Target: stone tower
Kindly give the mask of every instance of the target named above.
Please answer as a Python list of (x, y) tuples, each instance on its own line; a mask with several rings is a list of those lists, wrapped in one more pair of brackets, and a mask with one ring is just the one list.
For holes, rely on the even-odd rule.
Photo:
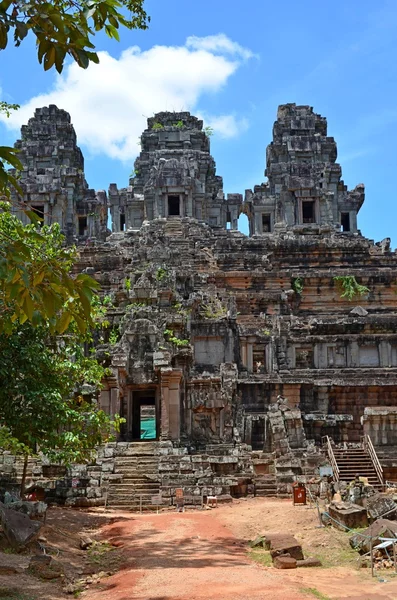
[(348, 191), (341, 177), (341, 166), (336, 162), (337, 150), (335, 139), (327, 136), (327, 123), (325, 118), (313, 112), (312, 107), (293, 104), (279, 105), (276, 123), (273, 128), (273, 140), (267, 147), (265, 174), (268, 178), (268, 182), (254, 187), (254, 191), (247, 190), (245, 197), (245, 211), (249, 217), (250, 235), (285, 231), (292, 228), (299, 233), (327, 232), (332, 231), (357, 232), (357, 214), (364, 200), (364, 187), (361, 183), (353, 191)]
[(20, 181), (24, 194), (23, 198), (13, 198), (16, 212), (23, 222), (28, 222), (28, 218), (21, 208), (30, 207), (42, 218), (45, 225), (59, 223), (69, 243), (83, 241), (89, 238), (105, 239), (107, 231), (107, 206), (106, 193), (89, 189), (84, 176), (84, 159), (81, 151), (76, 142), (76, 134), (69, 115), (66, 111), (58, 109), (54, 104), (47, 107), (36, 109), (35, 114), (21, 129), (21, 138), (14, 146), (21, 151), (18, 156), (24, 166)]
[(135, 168), (128, 187), (118, 190), (116, 184), (110, 184), (109, 197), (114, 232), (130, 229), (139, 229), (145, 220), (173, 217), (192, 217), (204, 222), (213, 227), (225, 227), (228, 222), (232, 229), (236, 229), (242, 198), (241, 194), (230, 194), (226, 200), (224, 195), (222, 178), (216, 175), (215, 162), (210, 153), (210, 143), (208, 133), (204, 130), (202, 121), (186, 112), (175, 113), (161, 112), (148, 119), (148, 126), (140, 138), (141, 152), (135, 162)]

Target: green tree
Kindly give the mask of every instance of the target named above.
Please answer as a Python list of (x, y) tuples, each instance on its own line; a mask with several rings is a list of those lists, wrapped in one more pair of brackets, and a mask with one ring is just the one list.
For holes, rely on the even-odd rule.
[[(95, 397), (105, 372), (95, 359), (86, 356), (82, 343), (87, 336), (83, 338), (72, 326), (63, 338), (54, 338), (45, 325), (35, 328), (27, 324), (15, 326), (10, 335), (0, 335), (0, 354), (2, 358), (0, 365), (0, 446), (25, 456), (24, 474), (21, 488), (23, 492), (28, 457), (39, 451), (58, 464), (68, 464), (72, 462), (81, 462), (89, 459), (95, 446), (108, 440), (118, 428), (120, 420), (117, 416), (112, 419), (96, 406)], [(93, 395), (84, 399), (82, 394), (83, 386)]]
[(55, 224), (50, 227), (44, 226), (39, 230), (33, 224), (25, 225), (9, 212), (9, 203), (3, 202), (0, 206), (0, 252), (0, 333), (11, 334), (14, 324), (28, 321), (35, 327), (47, 324), (51, 333), (64, 333), (73, 320), (80, 332), (84, 332), (94, 325), (91, 313), (91, 302), (94, 292), (99, 286), (93, 279), (82, 273), (73, 278), (71, 270), (77, 255), (76, 249), (64, 247), (64, 237), (61, 233), (59, 225)]
[(87, 68), (90, 62), (98, 63), (99, 61), (92, 38), (103, 29), (109, 37), (119, 41), (119, 30), (120, 25), (130, 29), (147, 29), (149, 19), (143, 7), (144, 0), (53, 0), (49, 2), (45, 0), (1, 0), (0, 5), (0, 50), (4, 50), (12, 34), (14, 44), (18, 47), (30, 32), (36, 37), (37, 54), (39, 62), (48, 70), (55, 66), (58, 72), (62, 72), (66, 55), (71, 56), (81, 68)]

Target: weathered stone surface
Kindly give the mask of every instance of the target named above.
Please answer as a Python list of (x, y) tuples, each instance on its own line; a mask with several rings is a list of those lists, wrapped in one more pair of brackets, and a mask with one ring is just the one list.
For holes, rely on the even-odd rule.
[(315, 558), (308, 558), (301, 560), (297, 560), (297, 567), (320, 567), (323, 565), (322, 564), (320, 560)]
[(354, 534), (349, 540), (351, 547), (358, 550), (364, 554), (370, 551), (370, 536), (373, 536), (373, 546), (374, 546), (381, 542), (379, 538), (384, 537), (397, 538), (397, 521), (381, 518), (375, 521), (366, 529), (359, 534)]
[(295, 558), (288, 556), (275, 556), (273, 560), (273, 564), (275, 568), (282, 569), (293, 569), (297, 568), (297, 561)]
[(378, 519), (386, 514), (388, 519), (393, 519), (393, 514), (395, 515), (397, 511), (397, 505), (395, 501), (391, 497), (384, 494), (377, 494), (370, 497), (367, 500), (366, 506), (368, 514), (371, 519)]
[(287, 554), (297, 560), (303, 560), (304, 558), (302, 548), (298, 541), (290, 534), (278, 534), (270, 536), (270, 538), (266, 535), (268, 542), (272, 558), (273, 558), (279, 555)]
[(22, 548), (27, 544), (36, 538), (41, 527), (41, 523), (36, 521), (31, 521), (28, 516), (5, 507), (6, 506), (0, 502), (0, 522), (6, 537), (12, 547), (18, 550)]
[(329, 507), (328, 511), (333, 520), (331, 525), (346, 532), (346, 528), (352, 529), (366, 527), (368, 524), (367, 512), (365, 508), (350, 502), (339, 502), (337, 503), (331, 503)]
[(29, 516), (30, 518), (35, 517), (43, 516), (45, 513), (48, 507), (46, 503), (39, 501), (24, 501), (20, 500), (18, 501), (9, 503), (7, 506), (9, 509), (20, 512)]

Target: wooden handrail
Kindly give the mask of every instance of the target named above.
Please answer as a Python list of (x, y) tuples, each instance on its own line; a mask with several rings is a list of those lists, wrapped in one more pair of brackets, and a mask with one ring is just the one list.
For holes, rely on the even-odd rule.
[(339, 481), (339, 470), (333, 450), (331, 442), (329, 436), (323, 436), (322, 439), (323, 443), (326, 448), (329, 460), (330, 460), (333, 471), (334, 479), (336, 482)]
[(370, 457), (378, 477), (379, 481), (382, 486), (384, 485), (383, 469), (380, 463), (371, 439), (367, 433), (363, 437), (363, 444), (364, 448), (368, 453)]

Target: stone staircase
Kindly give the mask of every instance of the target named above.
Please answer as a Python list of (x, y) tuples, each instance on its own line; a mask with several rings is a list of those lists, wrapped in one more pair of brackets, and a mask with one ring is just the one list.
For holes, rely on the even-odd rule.
[(116, 457), (115, 462), (115, 472), (121, 475), (122, 479), (120, 482), (112, 481), (109, 486), (107, 506), (112, 507), (116, 507), (125, 510), (139, 510), (141, 506), (148, 508), (152, 507), (156, 509), (156, 505), (153, 501), (153, 497), (158, 495), (160, 491), (160, 485), (158, 471), (159, 456), (158, 455), (158, 442), (138, 442), (129, 444), (128, 448), (125, 454)]
[(368, 452), (363, 448), (349, 448), (345, 449), (333, 448), (333, 452), (339, 471), (339, 480), (349, 482), (353, 480), (357, 474), (368, 479), (369, 484), (377, 488), (381, 488), (382, 486), (370, 456)]
[(266, 497), (277, 497), (277, 483), (275, 474), (267, 474), (265, 475), (255, 476), (255, 496)]

